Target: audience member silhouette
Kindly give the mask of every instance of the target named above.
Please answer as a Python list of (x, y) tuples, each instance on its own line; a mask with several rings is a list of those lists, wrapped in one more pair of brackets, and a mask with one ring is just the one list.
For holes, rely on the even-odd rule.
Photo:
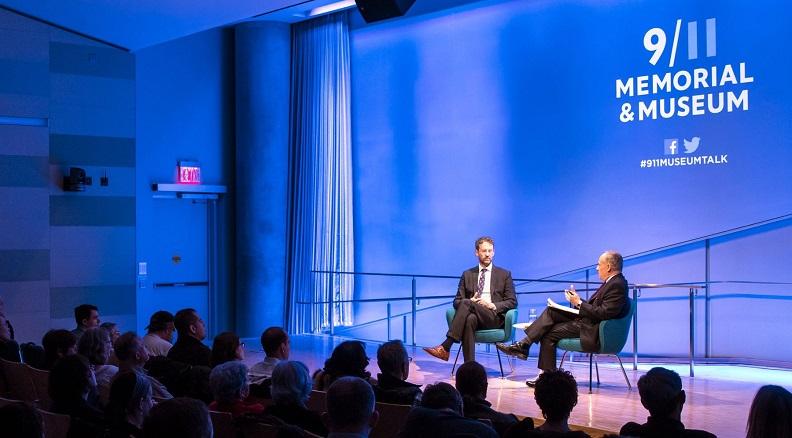
[(457, 370), (455, 386), (463, 397), (464, 413), (465, 417), (473, 419), (485, 419), (490, 421), (494, 429), (503, 437), (507, 429), (518, 422), (517, 417), (512, 414), (502, 413), (492, 409), (491, 403), (486, 400), (488, 385), (486, 372), (483, 366), (477, 362), (473, 361), (469, 361), (464, 364)]
[(371, 385), (360, 377), (344, 376), (336, 379), (327, 390), (327, 411), (323, 416), (323, 420), (330, 432), (327, 438), (367, 437), (378, 421), (379, 415), (375, 408), (375, 397)]
[(326, 391), (333, 382), (340, 377), (349, 376), (362, 378), (372, 384), (377, 383), (372, 381), (370, 373), (365, 369), (369, 364), (369, 359), (367, 356), (364, 343), (360, 341), (344, 341), (335, 348), (330, 357), (325, 362), (324, 368), (315, 373), (313, 383), (313, 389), (321, 391)]
[(6, 317), (4, 315), (0, 315), (0, 358), (13, 362), (21, 362), (20, 348), (19, 345), (12, 337)]
[(681, 421), (681, 414), (686, 398), (685, 392), (682, 388), (681, 378), (676, 372), (662, 367), (655, 367), (650, 370), (638, 380), (638, 388), (642, 405), (648, 410), (650, 415), (643, 425), (632, 422), (625, 424), (621, 429), (620, 434), (629, 436), (642, 437), (715, 437), (710, 433), (705, 431), (690, 429), (686, 429)]
[(246, 403), (245, 400), (248, 396), (249, 392), (247, 376), (248, 371), (246, 365), (239, 361), (230, 361), (219, 365), (212, 369), (209, 379), (210, 387), (215, 400), (208, 406), (210, 410), (230, 413), (235, 417), (248, 413), (259, 414), (264, 411), (264, 406), (257, 403)]
[(42, 344), (45, 354), (45, 361), (42, 369), (48, 370), (52, 369), (56, 361), (63, 357), (76, 354), (77, 350), (76, 344), (77, 340), (76, 336), (68, 330), (60, 329), (54, 329), (49, 331), (42, 337)]
[(173, 360), (187, 364), (192, 365), (210, 366), (211, 356), (211, 350), (201, 342), (206, 336), (206, 330), (204, 322), (197, 314), (194, 308), (186, 308), (178, 311), (175, 316), (175, 327), (178, 333), (177, 341), (169, 351), (167, 357)]
[(134, 332), (126, 332), (117, 339), (115, 343), (115, 349), (116, 355), (119, 361), (119, 372), (124, 371), (132, 371), (138, 373), (147, 379), (152, 389), (152, 396), (159, 398), (172, 398), (172, 395), (163, 384), (153, 377), (149, 376), (143, 366), (148, 362), (149, 358), (148, 352), (141, 340)]
[(289, 359), (290, 349), (290, 340), (288, 335), (281, 327), (269, 327), (262, 333), (260, 341), (265, 354), (264, 360), (255, 364), (249, 368), (249, 374), (251, 385), (261, 384), (266, 380), (271, 378), (274, 368), (280, 361)]
[(185, 397), (170, 399), (157, 404), (151, 409), (148, 417), (143, 422), (143, 436), (147, 438), (173, 437), (184, 438), (212, 438), (213, 434), (212, 422), (206, 405), (198, 400)]
[(36, 408), (25, 403), (10, 403), (0, 408), (0, 431), (4, 438), (44, 438), (43, 424), (41, 415)]
[(99, 398), (100, 405), (105, 406), (109, 398), (109, 393), (111, 381), (118, 371), (118, 367), (107, 364), (111, 351), (111, 346), (109, 334), (104, 329), (98, 328), (86, 329), (78, 341), (77, 348), (78, 353), (88, 359), (95, 377), (96, 385), (96, 393)]
[(509, 438), (522, 437), (582, 438), (590, 436), (582, 431), (571, 431), (567, 423), (572, 410), (577, 403), (578, 399), (577, 384), (573, 376), (568, 371), (561, 369), (546, 371), (540, 374), (537, 378), (534, 391), (534, 399), (541, 410), (545, 421), (542, 425), (534, 429), (532, 420), (529, 425), (527, 419), (511, 427), (507, 432), (505, 436)]
[(295, 361), (281, 361), (275, 368), (272, 375), (271, 395), (274, 403), (265, 410), (265, 414), (275, 416), (288, 424), (298, 426), (312, 433), (323, 436), (327, 435), (327, 430), (318, 413), (307, 409), (306, 404), (312, 390), (312, 384), (308, 369), (303, 363)]
[(135, 438), (142, 437), (142, 427), (144, 420), (148, 415), (153, 405), (152, 390), (148, 377), (134, 371), (120, 371), (114, 378), (111, 386), (109, 402), (105, 411), (107, 420), (110, 427), (107, 438)]
[(403, 427), (398, 436), (406, 438), (447, 438), (463, 436), (473, 436), (481, 438), (495, 438), (499, 436), (493, 428), (483, 422), (464, 417), (463, 402), (461, 394), (450, 384), (442, 382), (427, 386), (423, 393), (421, 405), (411, 410)]
[(156, 311), (150, 318), (148, 327), (146, 327), (147, 333), (143, 338), (143, 342), (150, 356), (167, 356), (169, 351), (172, 347), (173, 332), (175, 331), (174, 319), (174, 315), (164, 310)]
[(74, 308), (74, 315), (76, 324), (76, 328), (72, 332), (78, 340), (87, 329), (99, 327), (100, 324), (99, 311), (96, 306), (89, 304), (82, 304)]
[(773, 438), (792, 437), (792, 393), (782, 387), (775, 385), (765, 385), (758, 390), (751, 405), (747, 425), (747, 433), (746, 438)]
[(242, 360), (244, 359), (244, 343), (240, 342), (239, 336), (232, 332), (222, 332), (214, 338), (211, 353), (210, 364), (213, 369), (216, 366), (229, 361)]
[(406, 405), (416, 405), (420, 403), (422, 392), (419, 385), (413, 384), (406, 381), (409, 376), (411, 359), (408, 355), (403, 343), (399, 340), (394, 340), (382, 344), (377, 351), (377, 361), (381, 372), (377, 376), (377, 383), (373, 387), (377, 401), (387, 403)]
[(71, 436), (98, 436), (104, 433), (105, 416), (97, 405), (89, 401), (88, 397), (95, 385), (94, 377), (87, 359), (81, 355), (77, 354), (64, 357), (58, 361), (50, 372), (48, 392), (53, 403), (52, 412), (68, 415), (72, 418), (70, 429)]

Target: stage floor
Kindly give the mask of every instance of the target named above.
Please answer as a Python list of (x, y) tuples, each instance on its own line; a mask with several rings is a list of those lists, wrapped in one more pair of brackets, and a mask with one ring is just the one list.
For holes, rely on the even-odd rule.
[[(687, 427), (707, 430), (721, 437), (744, 435), (750, 405), (757, 388), (769, 383), (792, 388), (792, 371), (737, 365), (696, 365), (696, 378), (688, 377), (688, 364), (663, 364), (664, 367), (673, 369), (680, 374), (688, 398), (682, 413), (682, 421)], [(576, 376), (579, 387), (579, 400), (569, 423), (617, 432), (623, 424), (629, 421), (644, 422), (648, 414), (641, 405), (636, 385), (637, 379), (650, 368), (661, 364), (639, 363), (639, 371), (633, 371), (631, 362), (624, 364), (633, 387), (632, 391), (628, 390), (618, 363), (599, 363), (601, 386), (594, 386), (592, 394), (588, 394), (588, 361), (579, 355), (574, 362), (564, 366)], [(530, 358), (526, 361), (513, 361), (515, 367), (511, 375), (509, 364), (504, 360), (505, 379), (500, 378), (497, 356), (493, 353), (477, 354), (477, 360), (487, 368), (489, 376), (488, 399), (497, 410), (541, 419), (541, 413), (533, 399), (533, 390), (524, 384), (525, 379), (536, 375), (536, 358)], [(335, 346), (346, 338), (307, 335), (291, 338), (291, 359), (304, 362), (312, 372), (320, 368)], [(424, 353), (420, 348), (407, 346), (408, 353), (413, 357), (409, 381), (423, 385), (440, 381), (454, 383), (450, 375), (452, 364), (440, 361)], [(250, 365), (264, 358), (258, 340), (246, 340), (247, 347), (245, 363)], [(371, 362), (368, 369), (374, 377), (379, 372), (376, 363), (377, 343), (367, 342), (367, 349)], [(452, 352), (452, 361), (457, 345)]]

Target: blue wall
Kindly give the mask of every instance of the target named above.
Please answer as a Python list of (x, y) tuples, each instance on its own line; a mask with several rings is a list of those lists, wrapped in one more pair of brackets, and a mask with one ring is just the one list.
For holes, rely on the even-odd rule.
[[(790, 9), (769, 1), (751, 5), (740, 2), (511, 2), (481, 3), (439, 13), (357, 28), (352, 37), (354, 185), (357, 271), (456, 275), (475, 263), (471, 250), (475, 237), (486, 233), (496, 238), (496, 264), (511, 268), (518, 277), (537, 278), (592, 264), (605, 248), (632, 254), (792, 212), (792, 184), (788, 184), (792, 106), (790, 102)], [(712, 255), (712, 280), (755, 279), (789, 281), (788, 229), (774, 227), (716, 242)], [(791, 310), (787, 298), (773, 300), (720, 297), (713, 306), (713, 354), (792, 359), (792, 348), (756, 347), (755, 331), (783, 327), (765, 319), (758, 305)], [(617, 98), (617, 81), (632, 77), (733, 66), (739, 83), (739, 63), (747, 65), (744, 83)], [(623, 105), (629, 103), (633, 111), (653, 100), (722, 92), (739, 96), (745, 90), (749, 104), (716, 114), (622, 121)], [(687, 291), (673, 291), (668, 300), (648, 301), (642, 312), (642, 352), (683, 355), (687, 350), (686, 336), (666, 343), (668, 327), (685, 329), (686, 301), (680, 308), (668, 306)], [(630, 264), (625, 274), (633, 282), (702, 281), (704, 273), (702, 248), (685, 248), (666, 260), (640, 259)], [(363, 280), (358, 283), (358, 297), (409, 295), (409, 281)], [(441, 309), (419, 316), (418, 343), (431, 344), (442, 338), (444, 322)], [(652, 54), (644, 48), (644, 35), (654, 27), (663, 28), (669, 43), (656, 66), (648, 62)], [(728, 163), (669, 167), (655, 167), (664, 159), (725, 156)], [(422, 281), (421, 294), (454, 293), (456, 281)], [(381, 304), (358, 307), (357, 323), (385, 314)], [(707, 20), (715, 17), (714, 56), (707, 56)], [(674, 67), (668, 67), (677, 18), (681, 24)], [(687, 155), (681, 146), (699, 136), (699, 150)], [(664, 140), (677, 139), (676, 155), (666, 155)], [(382, 337), (384, 325), (378, 325), (358, 336)], [(761, 258), (753, 263), (741, 262), (748, 247)], [(741, 291), (790, 295), (787, 290), (745, 289)], [(523, 303), (541, 305), (543, 297)], [(746, 325), (735, 324), (735, 312)], [(748, 301), (758, 310), (746, 310)], [(645, 159), (652, 167), (640, 167)]]
[[(131, 54), (99, 44), (6, 11), (0, 11), (0, 117), (5, 119), (0, 126), (0, 241), (0, 291), (6, 303), (6, 312), (14, 325), (18, 340), (39, 342), (49, 328), (74, 328), (73, 307), (86, 302), (98, 305), (102, 321), (114, 321), (123, 329), (134, 329), (136, 309), (133, 266), (136, 229), (135, 206), (135, 59)], [(84, 192), (63, 192), (62, 179), (69, 167), (82, 167), (94, 181)], [(99, 177), (109, 176), (109, 186), (99, 186)]]

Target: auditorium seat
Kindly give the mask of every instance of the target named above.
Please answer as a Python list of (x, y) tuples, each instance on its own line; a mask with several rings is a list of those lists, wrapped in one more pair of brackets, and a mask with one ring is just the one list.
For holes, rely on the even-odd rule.
[(42, 417), (44, 429), (44, 436), (47, 438), (66, 438), (68, 434), (71, 423), (71, 418), (67, 415), (62, 415), (39, 409), (39, 412)]
[[(507, 311), (504, 317), (504, 328), (500, 329), (491, 329), (477, 330), (475, 333), (475, 342), (491, 344), (504, 342), (507, 343), (513, 340), (513, 325), (516, 321), (518, 316), (517, 308)], [(453, 307), (446, 310), (446, 316), (448, 327), (450, 328), (456, 312)], [(454, 375), (455, 370), (461, 350), (461, 345), (457, 352), (454, 363), (452, 367), (451, 375)], [(503, 370), (500, 353), (496, 348), (496, 350), (502, 379), (505, 377)]]
[(379, 414), (379, 419), (377, 423), (370, 433), (370, 438), (389, 438), (395, 436), (403, 427), (408, 415), (413, 406), (407, 405), (402, 405), (377, 402), (375, 408)]
[(236, 438), (236, 431), (233, 416), (229, 413), (224, 412), (210, 411), (210, 415), (212, 422), (214, 434), (214, 438)]
[(51, 407), (52, 403), (48, 390), (49, 384), (49, 371), (37, 369), (26, 365), (26, 368), (28, 372), (35, 391), (38, 402), (38, 407), (42, 409), (47, 410)]
[(34, 385), (31, 379), (26, 365), (18, 362), (11, 362), (0, 358), (0, 368), (8, 386), (9, 397), (13, 399), (20, 400), (32, 403), (37, 400), (37, 396)]
[(307, 402), (306, 401), (306, 406), (309, 410), (317, 412), (322, 413), (326, 411), (326, 392), (322, 391), (312, 391)]

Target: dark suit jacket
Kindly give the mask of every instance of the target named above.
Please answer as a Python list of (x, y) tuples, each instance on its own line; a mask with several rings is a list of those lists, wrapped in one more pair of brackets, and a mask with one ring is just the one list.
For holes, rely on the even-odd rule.
[[(491, 300), (496, 307), (496, 313), (502, 317), (509, 310), (516, 308), (517, 304), (514, 285), (510, 271), (492, 265), (492, 270), (490, 280), (490, 286)], [(472, 298), (475, 294), (478, 287), (479, 274), (478, 265), (473, 268), (464, 271), (460, 279), (456, 296), (453, 303), (454, 309), (458, 308), (460, 302), (466, 298)]]
[(584, 350), (594, 352), (599, 349), (599, 325), (601, 321), (624, 317), (629, 311), (627, 282), (623, 275), (619, 273), (601, 286), (588, 301), (583, 300), (579, 308), (581, 344)]
[(645, 424), (641, 425), (634, 422), (630, 422), (624, 425), (620, 431), (620, 435), (637, 437), (658, 438), (715, 438), (714, 434), (705, 431), (692, 429), (686, 429), (680, 421), (664, 418), (655, 418), (650, 416)]

